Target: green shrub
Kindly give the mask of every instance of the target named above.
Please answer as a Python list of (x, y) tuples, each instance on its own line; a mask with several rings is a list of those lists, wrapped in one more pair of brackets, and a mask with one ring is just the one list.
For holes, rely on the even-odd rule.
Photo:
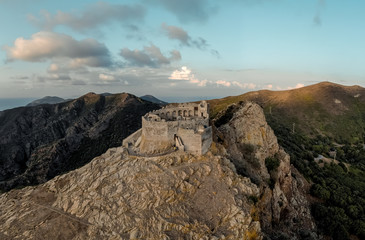
[(271, 172), (276, 170), (279, 166), (280, 164), (280, 160), (275, 157), (269, 157), (265, 159), (265, 165), (269, 173), (271, 173)]
[(322, 185), (317, 184), (313, 184), (311, 187), (310, 191), (311, 195), (315, 196), (323, 200), (328, 200), (330, 197), (330, 192), (326, 189), (321, 186)]

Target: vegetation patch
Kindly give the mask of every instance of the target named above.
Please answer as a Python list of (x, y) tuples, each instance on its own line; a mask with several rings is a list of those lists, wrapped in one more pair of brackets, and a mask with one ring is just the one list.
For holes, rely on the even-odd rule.
[[(285, 92), (261, 91), (211, 101), (211, 116), (218, 116), (220, 111), (230, 105), (242, 101), (254, 101), (263, 107), (267, 122), (274, 131), (279, 143), (290, 156), (291, 162), (307, 180), (313, 184), (309, 192), (319, 201), (312, 206), (313, 215), (320, 229), (327, 235), (335, 239), (345, 239), (352, 238), (365, 239), (365, 121), (365, 106), (363, 98), (354, 97), (354, 93), (348, 93), (355, 90), (357, 97), (359, 89), (354, 87), (344, 87), (329, 83), (323, 83), (314, 86)], [(266, 159), (265, 164), (269, 172), (274, 171), (277, 165), (274, 159)], [(267, 182), (271, 189), (275, 183), (271, 177)], [(334, 105), (334, 99), (341, 99), (341, 104)], [(276, 239), (284, 239), (284, 235)], [(319, 155), (326, 157), (321, 159)], [(336, 161), (330, 160), (336, 157)]]
[(269, 173), (273, 172), (271, 171), (276, 171), (280, 164), (280, 160), (274, 156), (272, 157), (267, 157), (265, 160), (265, 165)]
[[(291, 162), (309, 181), (313, 183), (310, 190), (311, 195), (319, 199), (318, 202), (312, 204), (312, 213), (316, 221), (318, 226), (326, 235), (330, 236), (334, 239), (349, 239), (351, 235), (355, 235), (360, 239), (365, 239), (365, 151), (363, 143), (351, 144), (348, 141), (340, 144), (334, 144), (334, 139), (323, 135), (318, 135), (313, 138), (310, 138), (300, 133), (294, 133), (287, 127), (272, 119), (270, 119), (269, 123), (273, 129), (278, 139), (279, 143), (291, 157)], [(331, 151), (336, 151), (336, 160), (340, 161), (337, 165), (333, 160), (331, 163), (324, 162), (322, 167), (312, 159), (317, 155), (330, 156)], [(272, 158), (264, 162), (268, 169), (274, 169), (276, 164)], [(268, 183), (271, 189), (274, 185), (271, 178)], [(345, 166), (351, 164), (349, 168)]]

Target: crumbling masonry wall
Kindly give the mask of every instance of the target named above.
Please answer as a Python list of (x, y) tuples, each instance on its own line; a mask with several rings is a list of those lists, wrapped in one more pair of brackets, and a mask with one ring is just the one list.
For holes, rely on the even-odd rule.
[(212, 129), (209, 125), (209, 106), (204, 100), (200, 103), (186, 103), (171, 105), (169, 105), (159, 110), (148, 113), (142, 117), (142, 126), (141, 135), (136, 135), (141, 139), (129, 138), (122, 142), (124, 146), (128, 146), (132, 144), (132, 140), (141, 144), (138, 146), (140, 154), (157, 154), (166, 152), (170, 150), (175, 146), (177, 138), (180, 139), (184, 146), (184, 151), (199, 155), (207, 152), (212, 142)]
[(164, 152), (173, 147), (175, 143), (174, 139), (174, 135), (177, 131), (178, 127), (178, 122), (171, 122), (153, 121), (149, 121), (142, 117), (142, 133), (140, 151), (143, 153), (157, 153)]
[(204, 118), (209, 119), (209, 105), (204, 101), (198, 104), (196, 103), (182, 103), (175, 105), (168, 105), (161, 109), (150, 112), (153, 114), (158, 115), (161, 119), (165, 119), (167, 121), (176, 121), (179, 116), (182, 117), (189, 118), (200, 117)]

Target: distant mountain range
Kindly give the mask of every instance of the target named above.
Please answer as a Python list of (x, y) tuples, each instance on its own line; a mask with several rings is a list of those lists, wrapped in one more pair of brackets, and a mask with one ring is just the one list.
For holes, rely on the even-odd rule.
[(35, 106), (43, 104), (54, 104), (61, 103), (68, 100), (55, 96), (47, 96), (40, 99), (35, 100), (25, 106)]
[[(60, 97), (54, 96), (45, 96), (45, 97), (33, 101), (26, 105), (27, 107), (30, 106), (35, 106), (45, 104), (54, 104), (61, 103), (63, 102), (73, 100), (71, 99), (64, 99)], [(151, 95), (143, 95), (145, 96), (141, 96), (140, 98), (146, 101), (147, 101), (161, 105), (165, 105), (168, 104), (168, 103), (157, 98)], [(109, 96), (114, 94), (106, 92), (99, 95), (104, 96)]]
[(168, 103), (161, 100), (151, 95), (143, 95), (145, 96), (141, 96), (140, 98), (146, 101), (147, 101), (161, 105), (167, 105)]

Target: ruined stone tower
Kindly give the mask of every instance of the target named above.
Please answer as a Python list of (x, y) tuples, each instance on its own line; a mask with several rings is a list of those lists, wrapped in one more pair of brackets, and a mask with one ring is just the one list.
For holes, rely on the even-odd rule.
[(204, 101), (197, 103), (183, 103), (175, 105), (168, 105), (162, 109), (151, 112), (142, 117), (142, 128), (127, 138), (123, 142), (123, 146), (133, 148), (141, 154), (154, 154), (166, 152), (176, 147), (187, 152), (200, 155), (207, 152), (212, 142), (212, 129), (209, 125), (209, 104)]

